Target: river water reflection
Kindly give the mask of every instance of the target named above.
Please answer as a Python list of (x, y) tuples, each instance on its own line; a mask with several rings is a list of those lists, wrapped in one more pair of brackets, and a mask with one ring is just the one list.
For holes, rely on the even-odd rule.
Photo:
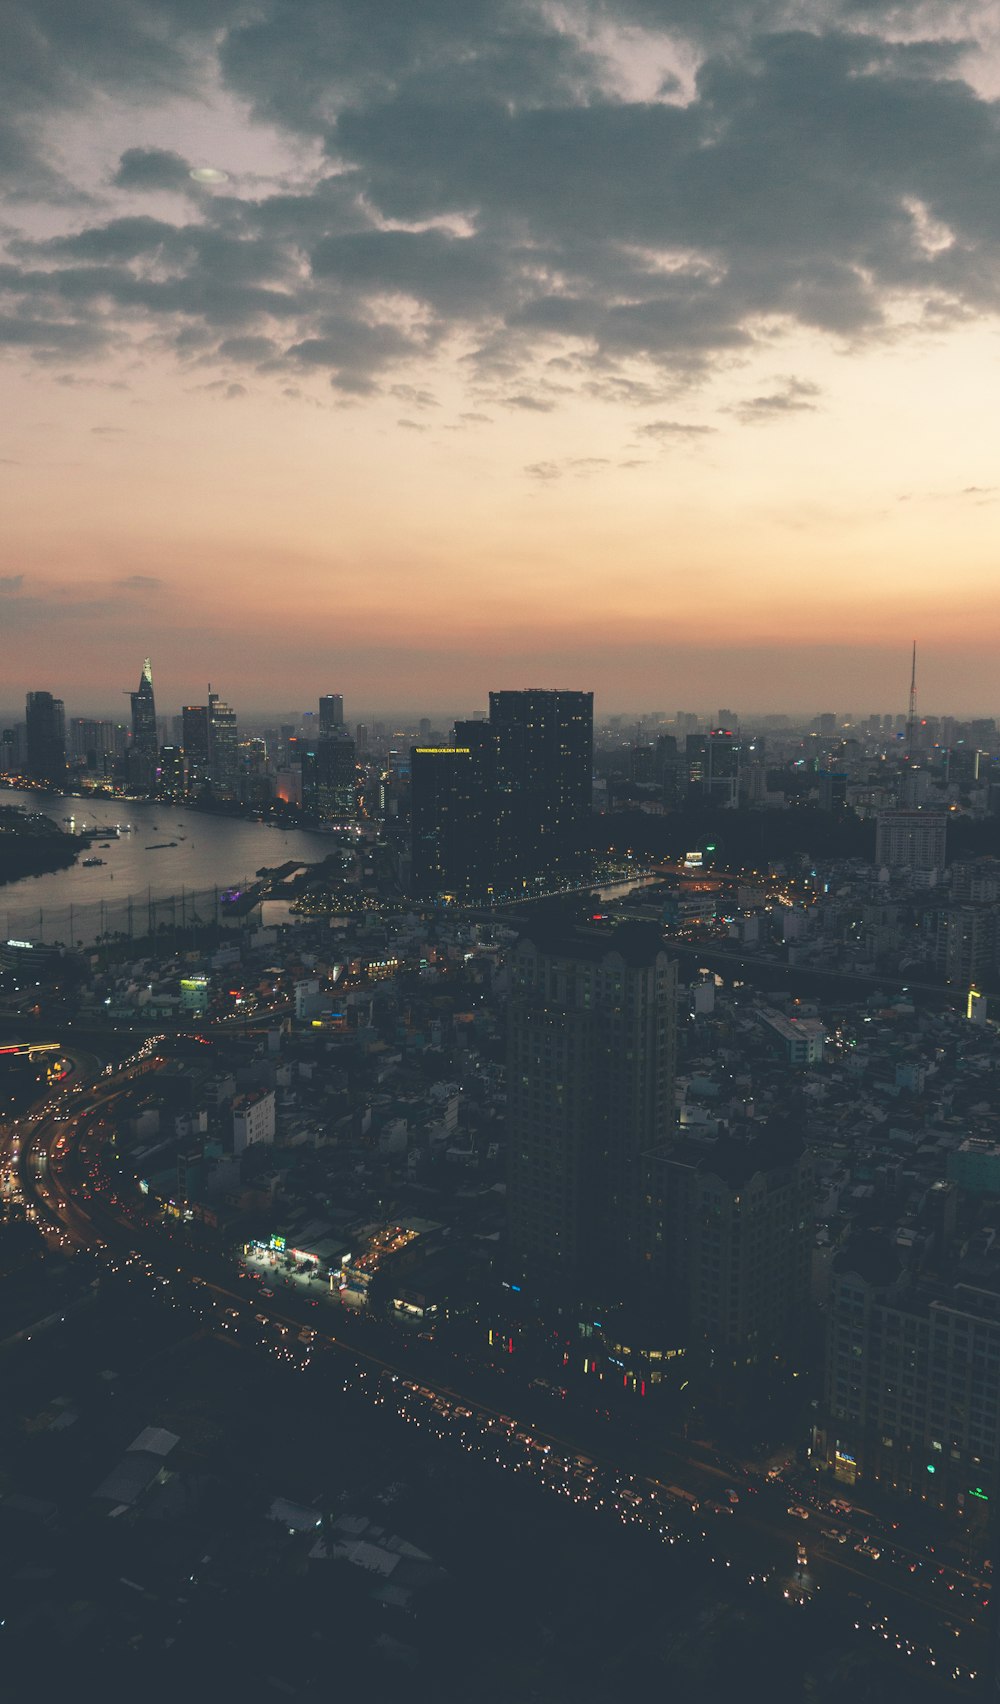
[[(243, 885), (262, 867), (275, 867), (291, 860), (316, 863), (335, 849), (335, 842), (322, 832), (284, 828), (191, 810), (172, 804), (109, 800), (93, 802), (63, 795), (42, 795), (12, 790), (0, 792), (0, 805), (20, 805), (52, 817), (62, 828), (83, 832), (120, 827), (121, 833), (97, 836), (85, 857), (104, 860), (101, 864), (85, 868), (81, 859), (72, 868), (0, 886), (0, 938), (92, 943), (106, 930), (145, 933), (151, 909), (158, 922), (193, 914), (208, 922), (213, 912), (214, 890)], [(174, 901), (170, 914), (163, 902)]]

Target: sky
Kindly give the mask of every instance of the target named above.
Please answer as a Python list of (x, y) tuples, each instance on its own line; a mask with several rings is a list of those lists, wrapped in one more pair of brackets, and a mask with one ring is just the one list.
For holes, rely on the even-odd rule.
[(151, 654), (160, 710), (203, 699), (206, 681), (246, 712), (308, 706), (322, 691), (344, 692), (348, 718), (402, 707), (428, 713), (484, 707), (490, 687), (593, 688), (600, 713), (730, 705), (739, 711), (903, 711), (915, 636), (922, 712), (998, 712), (1000, 453), (1000, 14), (992, 4), (801, 0), (7, 0), (0, 72), (0, 618), (0, 703), (42, 687), (65, 698), (68, 714), (112, 711)]

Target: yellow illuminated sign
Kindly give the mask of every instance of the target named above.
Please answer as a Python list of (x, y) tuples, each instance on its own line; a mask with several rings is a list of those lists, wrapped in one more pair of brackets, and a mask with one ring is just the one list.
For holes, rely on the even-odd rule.
[(973, 987), (969, 989), (967, 1005), (967, 1019), (972, 1019), (974, 1014), (976, 1003), (984, 996)]
[(471, 755), (471, 748), (438, 747), (436, 748), (415, 748), (415, 755)]

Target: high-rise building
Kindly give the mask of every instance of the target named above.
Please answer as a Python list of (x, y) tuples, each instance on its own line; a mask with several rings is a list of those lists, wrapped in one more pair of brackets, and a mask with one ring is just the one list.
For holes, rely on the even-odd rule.
[(208, 730), (210, 786), (213, 796), (220, 800), (236, 800), (239, 796), (239, 762), (237, 716), (235, 710), (209, 689), (208, 698)]
[(567, 1295), (624, 1300), (643, 1274), (643, 1154), (668, 1142), (673, 1132), (677, 969), (664, 951), (659, 931), (651, 925), (630, 921), (609, 932), (543, 923), (520, 938), (511, 951), (507, 1073), (509, 1266), (526, 1284)]
[(793, 1122), (777, 1122), (708, 1140), (686, 1137), (648, 1157), (646, 1194), (648, 1281), (654, 1295), (659, 1286), (662, 1312), (676, 1321), (692, 1350), (710, 1364), (749, 1364), (794, 1350), (800, 1343), (807, 1297), (813, 1235), (811, 1159)]
[(963, 988), (978, 984), (992, 972), (996, 959), (997, 942), (1000, 931), (1000, 907), (993, 901), (952, 904), (937, 911), (935, 918), (935, 968), (948, 980)]
[(209, 742), (209, 712), (207, 706), (191, 705), (184, 707), (182, 713), (182, 740), (187, 776), (187, 791), (193, 797), (199, 797), (207, 791), (210, 781)]
[(321, 735), (343, 732), (344, 724), (344, 705), (343, 696), (339, 694), (329, 694), (319, 698), (319, 730)]
[(495, 738), (488, 722), (458, 722), (453, 746), (416, 746), (411, 752), (411, 891), (420, 899), (448, 896), (468, 901), (491, 897), (496, 874), (496, 849)]
[(561, 691), (492, 692), (490, 717), (456, 723), (453, 744), (412, 747), (412, 884), (414, 892), (427, 899), (439, 893), (485, 898), (555, 888), (589, 872), (593, 729), (593, 694)]
[(818, 777), (819, 805), (822, 810), (841, 815), (846, 808), (847, 798), (848, 775), (844, 772), (831, 770), (821, 770)]
[(686, 754), (688, 773), (688, 791), (690, 799), (721, 808), (737, 808), (739, 796), (739, 770), (741, 747), (733, 732), (727, 729), (719, 729), (702, 734), (688, 735), (686, 742)]
[(490, 692), (489, 725), (495, 738), (498, 853), (497, 886), (508, 891), (550, 885), (588, 871), (593, 769), (593, 694), (585, 691), (531, 690)]
[(83, 718), (73, 718), (70, 727), (70, 750), (73, 757), (90, 774), (106, 778), (112, 774), (116, 752), (115, 726), (112, 722)]
[(131, 712), (131, 740), (128, 753), (128, 778), (131, 785), (144, 790), (151, 790), (156, 780), (159, 745), (150, 658), (146, 658), (143, 663), (137, 690), (130, 694)]
[(304, 743), (300, 754), (302, 785), (302, 806), (305, 811), (323, 821), (353, 822), (357, 815), (357, 767), (355, 742), (348, 734), (331, 735)]
[(160, 749), (158, 769), (157, 792), (161, 797), (177, 802), (183, 801), (186, 793), (185, 758), (183, 749), (180, 745), (166, 744)]
[(947, 817), (944, 813), (914, 809), (883, 812), (877, 816), (875, 861), (877, 865), (928, 872), (941, 872), (945, 869)]
[(956, 1184), (942, 1181), (932, 1185), (924, 1208), (933, 1208), (934, 1259), (923, 1264), (880, 1235), (859, 1236), (834, 1257), (828, 1320), (824, 1414), (814, 1436), (813, 1458), (850, 1486), (860, 1477), (877, 1480), (885, 1487), (954, 1508), (959, 1496), (971, 1510), (970, 1497), (994, 1503), (1000, 1493), (1000, 1264), (992, 1230), (981, 1232), (960, 1246), (953, 1235)]
[(63, 785), (66, 776), (65, 721), (63, 701), (55, 698), (47, 690), (27, 693), (26, 704), (26, 742), (28, 775), (34, 780), (52, 786)]
[(24, 723), (18, 723), (11, 727), (4, 728), (0, 734), (0, 774), (8, 776), (19, 776), (25, 774), (27, 767), (26, 740), (26, 729)]

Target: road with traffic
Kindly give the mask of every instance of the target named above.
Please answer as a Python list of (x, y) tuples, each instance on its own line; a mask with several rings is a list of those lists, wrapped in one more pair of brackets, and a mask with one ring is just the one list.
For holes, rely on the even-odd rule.
[(108, 1155), (115, 1151), (114, 1102), (138, 1075), (156, 1065), (154, 1037), (120, 1068), (112, 1069), (81, 1050), (73, 1053), (71, 1075), (23, 1118), (5, 1128), (0, 1170), (6, 1188), (16, 1187), (50, 1238), (66, 1249), (90, 1248), (110, 1263), (137, 1262), (157, 1281), (185, 1287), (213, 1331), (292, 1357), (292, 1343), (305, 1365), (322, 1346), (370, 1379), (379, 1401), (394, 1400), (403, 1418), (418, 1424), (425, 1410), (468, 1448), (482, 1449), (500, 1465), (537, 1472), (549, 1488), (658, 1531), (667, 1543), (696, 1543), (736, 1579), (780, 1591), (793, 1607), (821, 1604), (827, 1613), (839, 1605), (846, 1625), (969, 1695), (985, 1666), (989, 1627), (989, 1582), (970, 1569), (952, 1567), (862, 1510), (832, 1504), (828, 1493), (789, 1474), (768, 1477), (720, 1456), (710, 1445), (686, 1439), (649, 1439), (616, 1431), (590, 1413), (565, 1406), (555, 1422), (539, 1392), (484, 1363), (355, 1315), (319, 1286), (313, 1295), (288, 1287), (266, 1296), (262, 1277), (182, 1223), (155, 1221), (107, 1168)]

